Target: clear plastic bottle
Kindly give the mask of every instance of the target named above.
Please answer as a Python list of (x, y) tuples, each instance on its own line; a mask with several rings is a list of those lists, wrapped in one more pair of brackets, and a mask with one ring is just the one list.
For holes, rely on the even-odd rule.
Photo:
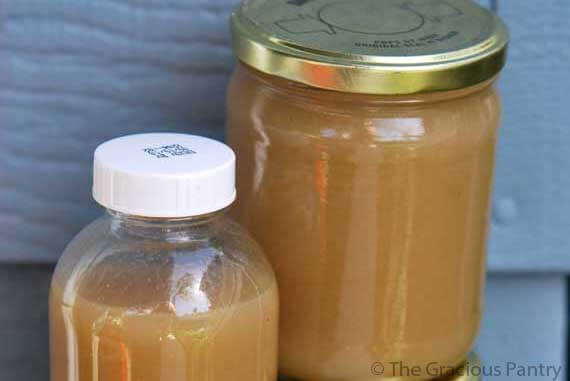
[(268, 381), (276, 378), (278, 301), (276, 282), (270, 266), (258, 246), (241, 227), (225, 216), (225, 211), (235, 198), (234, 175), (235, 158), (233, 152), (221, 143), (197, 136), (174, 134), (142, 134), (115, 139), (100, 146), (95, 153), (94, 198), (107, 209), (107, 213), (84, 229), (72, 241), (59, 261), (53, 278), (50, 299), (51, 381), (186, 381), (203, 380)]

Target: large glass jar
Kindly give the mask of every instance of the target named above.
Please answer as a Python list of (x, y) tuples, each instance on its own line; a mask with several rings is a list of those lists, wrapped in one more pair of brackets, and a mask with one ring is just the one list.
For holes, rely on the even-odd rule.
[[(233, 155), (227, 147), (212, 140), (176, 134), (145, 134), (116, 139), (102, 145), (96, 153), (95, 198), (107, 208), (107, 213), (80, 232), (68, 246), (58, 264), (53, 278), (50, 300), (51, 381), (185, 381), (206, 380), (273, 381), (277, 374), (277, 339), (278, 301), (276, 283), (271, 267), (258, 247), (245, 230), (226, 216), (227, 208), (235, 195), (233, 183)], [(176, 190), (178, 201), (167, 195)]]
[[(395, 18), (409, 16), (403, 3), (416, 4), (420, 11), (435, 13), (435, 8), (422, 9), (419, 2), (353, 2), (354, 8), (330, 1), (305, 2), (249, 1), (233, 16), (235, 49), (239, 60), (228, 91), (228, 142), (238, 156), (238, 199), (236, 215), (264, 248), (277, 275), (281, 303), (279, 368), (282, 375), (301, 380), (378, 380), (379, 375), (371, 374), (371, 365), (382, 361), (384, 377), (427, 379), (429, 363), (453, 367), (465, 361), (477, 336), (482, 310), (482, 295), (495, 148), (500, 110), (498, 94), (492, 84), (503, 63), (506, 33), (501, 23), (486, 11), (468, 2), (454, 2), (454, 7), (441, 5), (441, 24), (421, 16), (430, 29), (405, 40), (420, 41), (423, 34), (458, 28), (458, 35), (482, 38), (494, 48), (448, 62), (444, 60), (458, 49), (452, 32), (446, 44), (391, 51), (387, 41), (383, 45), (391, 57), (359, 50), (359, 67), (340, 53), (352, 52), (355, 36), (332, 24), (335, 15), (346, 24), (361, 11), (373, 16), (393, 12)], [(434, 49), (441, 62), (422, 64), (427, 49)], [(405, 374), (391, 362), (422, 369), (421, 374)], [(363, 14), (356, 28), (373, 27), (374, 20)], [(450, 26), (445, 23), (445, 15), (454, 9), (461, 13)], [(402, 65), (394, 69), (382, 59)], [(344, 19), (330, 9), (337, 6)], [(318, 39), (308, 32), (321, 30)], [(490, 31), (475, 25), (494, 26)], [(360, 34), (358, 39), (376, 38)]]

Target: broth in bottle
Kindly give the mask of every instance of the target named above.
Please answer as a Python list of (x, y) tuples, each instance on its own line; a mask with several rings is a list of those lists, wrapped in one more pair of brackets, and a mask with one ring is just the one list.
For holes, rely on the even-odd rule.
[(276, 282), (271, 268), (257, 245), (241, 227), (226, 216), (226, 210), (235, 198), (233, 152), (222, 144), (206, 138), (177, 134), (143, 134), (116, 139), (101, 145), (95, 153), (94, 198), (108, 210), (105, 215), (84, 229), (69, 245), (58, 264), (53, 278), (50, 303), (51, 381), (240, 381), (270, 381), (276, 379), (278, 302)]

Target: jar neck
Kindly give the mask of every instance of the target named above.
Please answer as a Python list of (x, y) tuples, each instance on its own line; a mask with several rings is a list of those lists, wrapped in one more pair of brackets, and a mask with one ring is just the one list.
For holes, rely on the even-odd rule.
[(290, 98), (298, 98), (302, 101), (313, 100), (318, 103), (324, 100), (331, 103), (355, 103), (373, 106), (382, 104), (403, 105), (428, 103), (445, 101), (451, 99), (464, 97), (484, 91), (491, 91), (496, 78), (496, 76), (488, 80), (469, 87), (455, 90), (399, 95), (365, 94), (343, 92), (312, 87), (308, 85), (264, 73), (241, 62), (239, 62), (237, 69), (239, 75), (243, 75), (256, 82), (273, 91), (287, 94)]
[(170, 242), (184, 242), (202, 239), (210, 236), (214, 227), (221, 217), (225, 215), (228, 208), (202, 215), (178, 218), (156, 218), (137, 216), (122, 213), (108, 209), (106, 211), (111, 219), (110, 229), (112, 234), (118, 237), (129, 237), (139, 239), (152, 240)]

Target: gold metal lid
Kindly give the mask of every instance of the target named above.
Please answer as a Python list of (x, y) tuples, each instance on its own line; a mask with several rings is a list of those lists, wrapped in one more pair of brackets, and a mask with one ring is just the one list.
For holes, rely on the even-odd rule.
[(495, 76), (504, 65), (508, 40), (507, 28), (493, 13), (469, 0), (245, 0), (232, 16), (232, 27), (234, 47), (237, 57), (245, 63), (263, 72), (316, 87), (346, 92), (374, 94), (404, 94), (459, 89), (482, 82)]

